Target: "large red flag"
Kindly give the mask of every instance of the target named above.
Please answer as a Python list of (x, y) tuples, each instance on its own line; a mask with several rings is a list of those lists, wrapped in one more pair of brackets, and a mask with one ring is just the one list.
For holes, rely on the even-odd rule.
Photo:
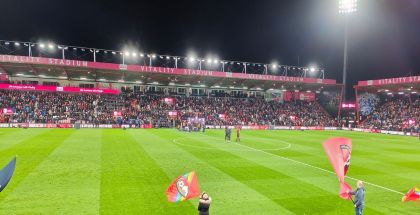
[(411, 188), (404, 196), (403, 195), (402, 202), (412, 201), (417, 202), (419, 199), (420, 201), (420, 189), (419, 189), (415, 187)]
[(180, 176), (173, 180), (172, 182), (167, 189), (166, 192), (167, 197), (168, 201), (173, 202), (185, 201), (186, 200), (200, 196), (200, 192), (197, 179), (196, 177), (196, 173), (193, 171)]
[(337, 137), (326, 140), (322, 143), (323, 147), (336, 174), (339, 180), (340, 185), (340, 189), (339, 193), (340, 197), (347, 200), (351, 200), (351, 195), (347, 194), (353, 189), (345, 182), (345, 176), (348, 170), (350, 163), (351, 153), (352, 149), (352, 145), (351, 140), (347, 138), (342, 138)]

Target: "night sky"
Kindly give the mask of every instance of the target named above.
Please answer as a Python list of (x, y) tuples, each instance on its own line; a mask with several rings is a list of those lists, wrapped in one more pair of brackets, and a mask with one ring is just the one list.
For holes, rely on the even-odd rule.
[[(184, 56), (192, 52), (203, 58), (211, 54), (221, 59), (267, 63), (275, 61), (281, 64), (305, 66), (316, 64), (326, 69), (327, 78), (333, 78), (341, 82), (344, 36), (344, 17), (338, 13), (338, 0), (251, 0), (173, 1), (79, 0), (0, 0), (0, 40), (36, 41), (47, 39), (61, 44), (120, 50), (127, 44), (137, 47), (139, 51)], [(350, 16), (348, 90), (351, 99), (352, 93), (351, 86), (359, 80), (404, 76), (420, 74), (420, 0), (359, 0), (359, 11)]]

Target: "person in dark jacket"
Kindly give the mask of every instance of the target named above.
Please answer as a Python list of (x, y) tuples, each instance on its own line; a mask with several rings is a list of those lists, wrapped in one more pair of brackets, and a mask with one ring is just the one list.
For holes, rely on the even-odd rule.
[(358, 182), (357, 180), (357, 189), (354, 191), (349, 192), (350, 195), (354, 195), (355, 197), (354, 203), (355, 209), (355, 214), (358, 215), (362, 215), (362, 213), (364, 206), (364, 191), (363, 182), (359, 180)]
[(202, 215), (209, 215), (209, 209), (211, 202), (212, 202), (211, 197), (209, 197), (207, 193), (203, 192), (200, 197), (199, 202), (198, 209), (199, 213), (197, 214)]

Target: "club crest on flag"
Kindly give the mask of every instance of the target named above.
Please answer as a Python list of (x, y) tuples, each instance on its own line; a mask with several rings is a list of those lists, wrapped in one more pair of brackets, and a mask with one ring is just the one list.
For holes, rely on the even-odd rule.
[(344, 174), (346, 175), (347, 172), (350, 165), (351, 153), (351, 147), (347, 145), (340, 145), (341, 152), (343, 157), (344, 165)]
[(193, 171), (180, 176), (174, 179), (167, 189), (166, 192), (167, 198), (169, 202), (178, 202), (187, 200), (193, 198), (200, 196), (200, 192), (196, 175), (197, 174)]
[(177, 188), (178, 192), (184, 197), (187, 197), (188, 193), (188, 183), (186, 179), (187, 178), (182, 177), (178, 179), (176, 183)]

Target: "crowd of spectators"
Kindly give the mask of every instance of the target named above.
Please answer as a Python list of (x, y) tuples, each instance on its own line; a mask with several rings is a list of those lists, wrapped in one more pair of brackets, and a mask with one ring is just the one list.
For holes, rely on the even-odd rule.
[(420, 107), (420, 99), (416, 96), (417, 97), (403, 96), (387, 97), (382, 104), (378, 105), (378, 108), (372, 111), (372, 114), (363, 122), (363, 126), (368, 128), (372, 128), (395, 131), (414, 132), (419, 133)]
[[(0, 116), (0, 123), (73, 123), (77, 122), (95, 124), (130, 124), (137, 126), (148, 124), (159, 127), (171, 127), (183, 123), (190, 117), (204, 118), (207, 125), (223, 126), (228, 125), (262, 125), (285, 126), (336, 126), (335, 122), (329, 115), (317, 102), (294, 101), (283, 103), (276, 101), (267, 101), (262, 98), (246, 98), (202, 96), (198, 97), (179, 95), (171, 96), (171, 101), (165, 101), (165, 95), (158, 94), (126, 92), (118, 95), (73, 94), (53, 92), (33, 92), (0, 90), (0, 108), (12, 108), (14, 114)], [(170, 111), (178, 112), (176, 117), (168, 116)], [(121, 113), (115, 116), (114, 111)], [(224, 117), (220, 117), (221, 113)]]
[(374, 109), (376, 108), (380, 101), (378, 95), (370, 93), (363, 93), (358, 96), (358, 102), (360, 114), (363, 116), (367, 116), (373, 113)]
[(2, 90), (0, 93), (0, 108), (11, 108), (14, 114), (8, 115), (2, 115), (0, 122), (21, 123), (25, 122), (38, 123), (73, 123), (77, 121), (95, 123), (113, 123), (112, 115), (113, 109), (104, 105), (105, 98), (111, 96), (105, 95), (81, 94), (53, 93), (49, 92), (9, 91)]

